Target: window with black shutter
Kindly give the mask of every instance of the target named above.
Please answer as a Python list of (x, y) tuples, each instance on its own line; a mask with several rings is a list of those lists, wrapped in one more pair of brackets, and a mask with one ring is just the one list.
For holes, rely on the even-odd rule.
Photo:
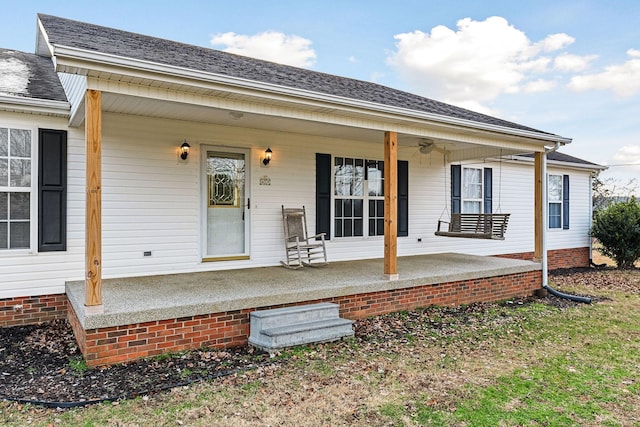
[[(317, 153), (316, 158), (316, 233), (325, 232), (330, 237), (330, 228), (333, 224), (333, 236), (337, 238), (369, 236), (382, 236), (384, 229), (384, 194), (383, 187), (384, 161), (360, 158), (334, 157), (332, 162), (331, 155)], [(408, 236), (408, 206), (409, 198), (408, 175), (408, 161), (398, 161), (398, 236)], [(331, 215), (331, 206), (333, 202), (333, 219)]]

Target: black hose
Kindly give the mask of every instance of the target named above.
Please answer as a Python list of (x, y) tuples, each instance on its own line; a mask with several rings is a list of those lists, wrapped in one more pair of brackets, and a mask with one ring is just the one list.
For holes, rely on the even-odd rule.
[(607, 264), (605, 263), (596, 264), (593, 260), (594, 259), (590, 259), (589, 262), (590, 262), (590, 266), (592, 266), (596, 268), (602, 268), (607, 267)]
[(585, 303), (586, 304), (590, 304), (591, 302), (591, 298), (573, 295), (567, 294), (556, 290), (547, 285), (543, 286), (548, 292), (557, 297), (568, 299), (572, 301)]

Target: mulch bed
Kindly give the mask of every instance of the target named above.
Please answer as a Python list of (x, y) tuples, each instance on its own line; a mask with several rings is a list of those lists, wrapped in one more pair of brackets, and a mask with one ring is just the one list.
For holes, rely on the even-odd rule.
[[(114, 366), (91, 369), (87, 368), (77, 347), (71, 330), (65, 319), (35, 325), (0, 328), (0, 399), (40, 403), (47, 406), (70, 407), (96, 402), (134, 397), (266, 365), (282, 363), (268, 354), (247, 347), (219, 350), (205, 349), (136, 361)], [(467, 322), (471, 315), (487, 309), (492, 304), (483, 303), (454, 308), (429, 308), (399, 315), (383, 315), (357, 321), (355, 325), (356, 339), (361, 342), (379, 342), (410, 334), (419, 336), (422, 332), (446, 334), (448, 326), (453, 322)], [(632, 276), (627, 282), (621, 283), (619, 275), (588, 269), (556, 272), (551, 278), (556, 285), (587, 284), (599, 288), (620, 288), (635, 292), (639, 291), (638, 274)], [(582, 304), (550, 295), (543, 299), (525, 298), (515, 299), (501, 304), (515, 307), (535, 301), (542, 302), (561, 308), (574, 307)]]

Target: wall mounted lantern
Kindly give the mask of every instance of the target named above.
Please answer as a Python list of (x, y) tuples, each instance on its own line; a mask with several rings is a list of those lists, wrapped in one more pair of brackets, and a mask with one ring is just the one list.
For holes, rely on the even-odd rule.
[(263, 162), (264, 166), (268, 166), (272, 158), (272, 151), (269, 146), (265, 151), (264, 156), (263, 160), (262, 158), (262, 164)]
[(185, 140), (181, 146), (180, 149), (180, 156), (182, 160), (186, 160), (190, 152), (190, 146)]

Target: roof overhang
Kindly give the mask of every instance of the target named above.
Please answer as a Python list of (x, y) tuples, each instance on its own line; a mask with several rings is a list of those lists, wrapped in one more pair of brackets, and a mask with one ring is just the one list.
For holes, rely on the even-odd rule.
[[(544, 151), (546, 148), (570, 143), (571, 139), (552, 134), (489, 124), (316, 92), (175, 66), (49, 43), (46, 34), (39, 22), (39, 33), (36, 51), (53, 57), (57, 72), (87, 76), (88, 87), (116, 95), (131, 96), (187, 105), (194, 104), (247, 114), (262, 114), (281, 119), (299, 120), (337, 126), (360, 128), (365, 132), (369, 130), (398, 132), (401, 145), (416, 145), (421, 138), (430, 138), (441, 144), (456, 144), (458, 155), (449, 158), (456, 160), (478, 156)], [(83, 117), (75, 117), (73, 121), (76, 125), (82, 121)], [(80, 108), (76, 114), (84, 114)], [(468, 148), (473, 150), (463, 153)]]
[[(578, 163), (562, 161), (548, 159), (546, 164), (564, 168), (596, 172), (600, 172), (609, 168), (606, 166), (590, 163)], [(510, 156), (509, 160), (516, 162), (523, 162), (532, 163), (534, 162), (534, 158), (526, 156), (522, 156), (514, 155), (515, 156)]]
[(70, 106), (69, 102), (48, 100), (33, 98), (28, 98), (4, 95), (0, 95), (0, 110), (5, 111), (27, 113), (63, 117), (69, 117), (70, 113)]

